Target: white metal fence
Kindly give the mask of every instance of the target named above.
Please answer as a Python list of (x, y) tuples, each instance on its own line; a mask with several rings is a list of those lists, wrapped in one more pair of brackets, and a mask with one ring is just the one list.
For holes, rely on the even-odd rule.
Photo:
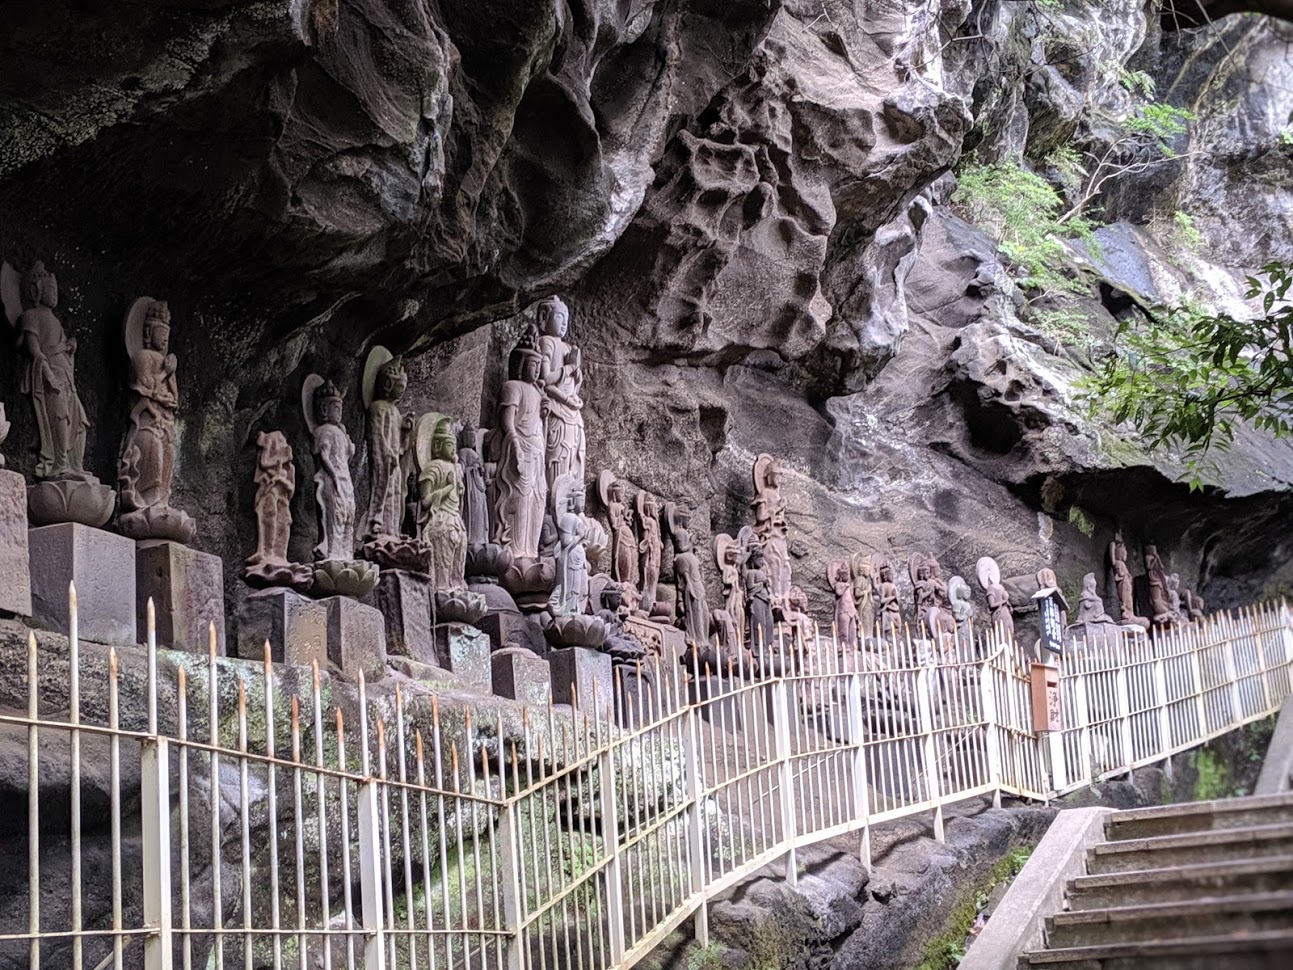
[(656, 667), (619, 681), (616, 702), (638, 728), (619, 732), (578, 712), (528, 711), (518, 732), (496, 724), (447, 724), (434, 700), (397, 693), (393, 706), (335, 696), (316, 671), (300, 674), (303, 699), (284, 695), (272, 666), (148, 650), (146, 678), (79, 643), (74, 619), (69, 648), (28, 646), (25, 709), (0, 708), (0, 751), (26, 751), (25, 827), (16, 799), (0, 800), (0, 837), (25, 838), (28, 858), (0, 866), (0, 885), (27, 889), (0, 897), (0, 968), (212, 968), (518, 968), (595, 970), (633, 965), (688, 918), (704, 944), (707, 901), (762, 866), (780, 862), (793, 883), (799, 846), (852, 833), (869, 862), (870, 827), (887, 819), (928, 812), (941, 839), (943, 806), (974, 796), (1044, 798), (1159, 759), (1274, 711), (1291, 689), (1293, 626), (1287, 607), (1269, 605), (1156, 636), (1153, 643), (1073, 650), (1060, 664), (1064, 731), (1038, 737), (1032, 730), (1029, 659), (1015, 644), (979, 639), (944, 649), (906, 640), (877, 651), (841, 651), (831, 638), (777, 648), (773, 666), (785, 674), (760, 680), (740, 665), (726, 674)]

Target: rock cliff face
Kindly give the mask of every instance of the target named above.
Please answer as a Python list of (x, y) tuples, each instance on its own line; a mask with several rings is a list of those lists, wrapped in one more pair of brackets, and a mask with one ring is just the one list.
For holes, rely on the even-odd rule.
[[(358, 362), (373, 341), (413, 353), (413, 400), (487, 425), (507, 348), (530, 301), (554, 290), (566, 294), (586, 363), (590, 464), (693, 507), (699, 536), (748, 522), (749, 463), (763, 449), (784, 457), (795, 572), (822, 620), (830, 614), (824, 562), (842, 550), (941, 553), (946, 571), (967, 574), (979, 555), (997, 555), (1007, 576), (1054, 564), (1067, 587), (1101, 564), (1110, 537), (1153, 541), (1214, 606), (1288, 589), (1293, 449), (1246, 439), (1203, 494), (1174, 483), (1180, 468), (1082, 414), (1071, 387), (1085, 357), (1035, 330), (992, 242), (950, 202), (963, 159), (1040, 161), (1058, 145), (1101, 145), (1129, 96), (1121, 72), (1145, 71), (1163, 99), (1196, 113), (1194, 135), (1179, 159), (1109, 185), (1086, 316), (1098, 336), (1131, 304), (1183, 291), (1233, 307), (1243, 271), (1293, 249), (1293, 163), (1284, 132), (1293, 103), (1288, 26), (1256, 17), (1167, 32), (1145, 2), (950, 0), (594, 0), (442, 5), (423, 0), (143, 0), (130, 4), (56, 0), (6, 10), (0, 64), (0, 255), (18, 267), (39, 256), (60, 276), (64, 322), (80, 342), (78, 377), (92, 422), (88, 466), (110, 482), (127, 420), (121, 318), (138, 294), (170, 301), (183, 393), (176, 501), (199, 520), (198, 545), (224, 555), (229, 571), (252, 546), (251, 477), (256, 431), (281, 427), (296, 447), (302, 482), (312, 473), (296, 389), (312, 370), (351, 388), (346, 419), (359, 439)], [(9, 464), (30, 473), (36, 436), (29, 409), (18, 400), (18, 361), (0, 362), (0, 392), (14, 421)], [(1197, 255), (1156, 229), (1186, 210), (1203, 236)], [(313, 545), (308, 489), (299, 490), (293, 552)]]

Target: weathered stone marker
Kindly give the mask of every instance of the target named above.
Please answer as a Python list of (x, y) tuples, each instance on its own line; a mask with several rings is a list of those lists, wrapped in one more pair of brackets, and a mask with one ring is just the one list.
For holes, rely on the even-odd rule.
[(205, 654), (209, 648), (209, 624), (215, 624), (217, 654), (226, 655), (222, 561), (219, 556), (194, 550), (177, 542), (152, 541), (136, 543), (135, 556), (137, 620), (139, 631), (146, 630), (146, 607), (149, 597), (154, 600), (158, 646)]
[(90, 641), (115, 645), (133, 645), (137, 644), (136, 549), (134, 540), (75, 522), (33, 528), (28, 532), (32, 617), (38, 624), (64, 634), (69, 628), (68, 590), (70, 583), (75, 583), (78, 596), (79, 636)]

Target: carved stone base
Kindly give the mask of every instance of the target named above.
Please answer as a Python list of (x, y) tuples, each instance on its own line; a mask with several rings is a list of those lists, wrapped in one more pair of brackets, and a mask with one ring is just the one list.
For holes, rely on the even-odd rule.
[(440, 666), (452, 672), (468, 684), (485, 692), (490, 692), (492, 683), (489, 637), (474, 626), (458, 623), (438, 624), (434, 627), (435, 649)]
[(544, 630), (548, 643), (557, 648), (581, 647), (595, 649), (603, 645), (607, 635), (606, 625), (600, 618), (584, 614), (573, 614), (554, 618), (553, 623)]
[(275, 589), (253, 593), (246, 598), (239, 610), (237, 620), (237, 641), (238, 657), (255, 661), (263, 659), (265, 640), (269, 641), (272, 660), (276, 662), (307, 665), (316, 660), (325, 668), (327, 663), (328, 608), (326, 604), (286, 589)]
[(176, 542), (147, 542), (136, 545), (136, 589), (138, 629), (146, 632), (146, 607), (150, 596), (154, 603), (158, 645), (205, 655), (209, 649), (209, 625), (215, 624), (217, 653), (222, 656), (226, 653), (224, 611), (223, 567), (220, 557), (191, 549)]
[(117, 494), (111, 487), (102, 484), (90, 475), (85, 480), (77, 479), (38, 482), (27, 489), (27, 503), (32, 524), (38, 526), (66, 523), (75, 523), (94, 528), (101, 528), (111, 517), (115, 506)]
[(384, 672), (387, 657), (385, 621), (380, 611), (346, 596), (335, 596), (321, 601), (327, 612), (327, 656), (348, 678), (357, 679), (360, 670), (370, 680), (379, 678)]
[(624, 622), (625, 633), (637, 638), (647, 650), (648, 657), (652, 655), (660, 658), (661, 667), (666, 667), (679, 663), (686, 650), (686, 634), (674, 626), (634, 616), (627, 618)]
[(527, 649), (516, 647), (508, 647), (493, 653), (491, 657), (492, 677), (492, 689), (494, 694), (539, 707), (546, 707), (552, 697), (549, 662)]
[(316, 597), (347, 596), (360, 599), (368, 595), (378, 584), (380, 569), (373, 563), (363, 560), (324, 560), (313, 563), (313, 575), (309, 593)]
[(426, 544), (412, 537), (383, 535), (368, 539), (363, 545), (362, 554), (364, 558), (379, 565), (383, 570), (403, 570), (423, 574), (429, 574), (431, 569), (431, 550)]
[(33, 621), (49, 629), (66, 634), (69, 626), (68, 593), (69, 583), (75, 583), (78, 599), (79, 632), (83, 639), (112, 645), (135, 645), (138, 641), (136, 622), (136, 546), (131, 539), (72, 522), (30, 529), (28, 536)]
[(476, 625), (487, 613), (487, 604), (484, 596), (465, 589), (452, 589), (450, 590), (435, 590), (432, 599), (432, 619), (436, 624), (457, 623)]
[(289, 563), (285, 561), (266, 560), (245, 566), (243, 577), (246, 584), (252, 588), (265, 590), (288, 589), (298, 592), (307, 592), (313, 584), (313, 570), (310, 564)]
[(389, 654), (407, 656), (428, 663), (436, 663), (431, 626), (431, 592), (429, 580), (426, 576), (403, 570), (387, 570), (382, 572), (377, 585), (365, 602), (379, 610), (384, 618), (386, 630), (386, 648)]
[(554, 559), (523, 559), (515, 561), (501, 579), (501, 585), (511, 594), (520, 610), (526, 613), (540, 612), (547, 608), (556, 580), (556, 568)]
[(30, 616), (32, 612), (31, 584), (29, 574), (28, 520), (26, 509), (26, 487), (22, 474), (0, 470), (0, 613)]
[(579, 647), (552, 650), (548, 655), (553, 701), (558, 704), (573, 704), (580, 713), (601, 720), (612, 720), (614, 715), (613, 683), (610, 657), (597, 651)]
[(182, 544), (190, 543), (196, 533), (196, 524), (189, 515), (181, 510), (169, 507), (155, 507), (119, 514), (116, 524), (117, 528), (123, 535), (140, 541), (151, 540), (173, 541)]

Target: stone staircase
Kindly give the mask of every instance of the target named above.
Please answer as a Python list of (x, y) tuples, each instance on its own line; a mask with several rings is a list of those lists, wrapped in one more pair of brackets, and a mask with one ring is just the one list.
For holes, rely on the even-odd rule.
[(1173, 968), (1177, 970), (1238, 970), (1293, 967), (1293, 792), (1110, 813), (1104, 824), (1104, 840), (1086, 850), (1085, 874), (1067, 881), (1067, 910), (1045, 919), (1045, 948), (1026, 953), (1017, 961), (1020, 968), (1056, 967), (1073, 970), (1129, 970), (1133, 968)]

